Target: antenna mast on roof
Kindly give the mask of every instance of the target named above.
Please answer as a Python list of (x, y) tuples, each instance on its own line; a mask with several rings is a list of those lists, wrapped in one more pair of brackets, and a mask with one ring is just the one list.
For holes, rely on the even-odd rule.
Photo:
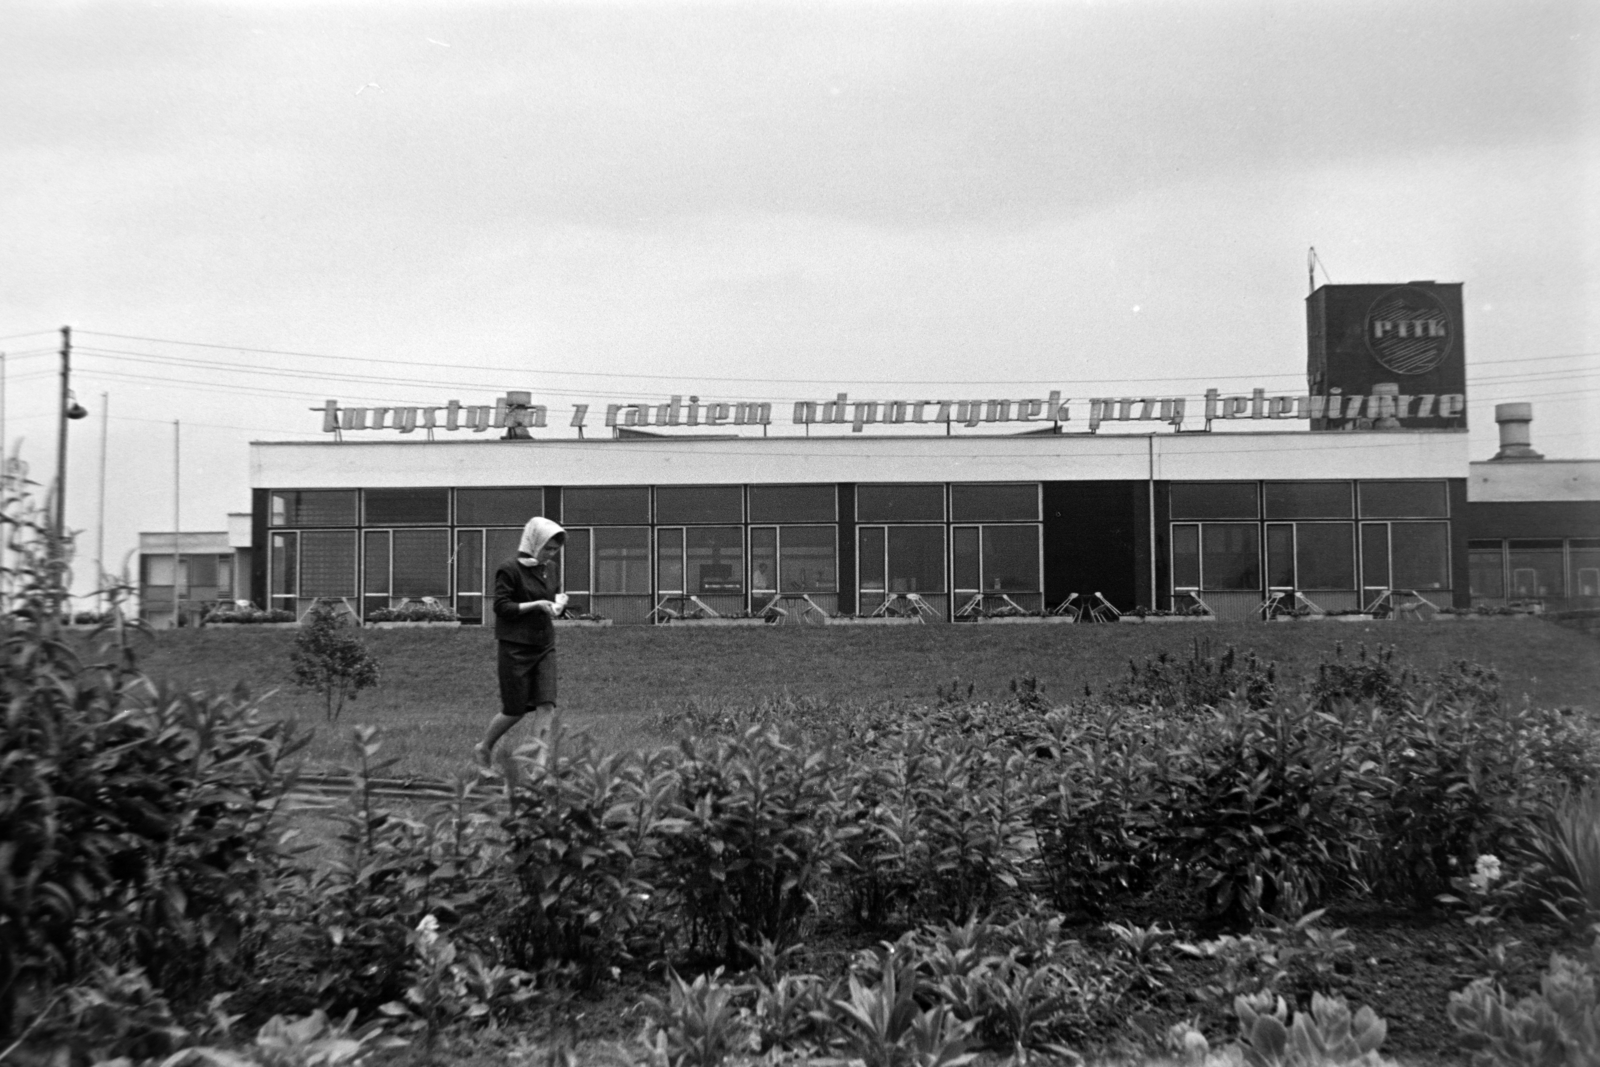
[(1308, 251), (1307, 263), (1308, 275), (1308, 292), (1314, 292), (1316, 287), (1315, 276), (1317, 267), (1321, 267), (1324, 278), (1328, 283), (1332, 284), (1331, 278), (1316, 251), (1314, 246), (1309, 246)]

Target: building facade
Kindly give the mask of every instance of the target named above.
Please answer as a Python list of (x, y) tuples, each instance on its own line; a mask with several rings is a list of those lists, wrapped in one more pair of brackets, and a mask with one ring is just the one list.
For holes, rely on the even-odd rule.
[(1073, 595), (1099, 594), (1119, 609), (1184, 607), (1196, 593), (1223, 619), (1252, 619), (1272, 592), (1298, 591), (1326, 610), (1357, 609), (1391, 588), (1415, 589), (1440, 605), (1468, 603), (1465, 434), (1449, 431), (1392, 431), (1372, 434), (1218, 433), (1143, 435), (1029, 434), (1003, 437), (659, 438), (259, 444), (252, 446), (254, 582), (260, 604), (302, 612), (319, 597), (343, 598), (361, 613), (427, 596), (453, 605), (464, 620), (482, 620), (494, 566), (514, 552), (521, 526), (531, 514), (548, 515), (570, 531), (561, 577), (578, 610), (642, 624), (657, 606), (692, 597), (721, 614), (756, 613), (778, 596), (805, 596), (829, 614), (870, 614), (887, 601), (914, 595), (936, 618), (953, 620), (1004, 601), (1027, 612), (1052, 609)]

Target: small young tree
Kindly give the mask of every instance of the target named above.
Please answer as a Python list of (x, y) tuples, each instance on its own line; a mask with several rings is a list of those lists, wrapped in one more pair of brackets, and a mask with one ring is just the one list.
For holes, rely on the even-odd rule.
[(323, 694), (328, 722), (336, 721), (346, 701), (355, 699), (360, 690), (376, 685), (379, 677), (378, 663), (359, 639), (347, 631), (333, 611), (319, 604), (306, 618), (297, 637), (291, 655), (292, 676), (296, 685)]

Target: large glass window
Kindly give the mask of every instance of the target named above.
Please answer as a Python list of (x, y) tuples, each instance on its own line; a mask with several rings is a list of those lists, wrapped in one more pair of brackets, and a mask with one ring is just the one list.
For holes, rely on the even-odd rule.
[(647, 487), (609, 487), (605, 488), (569, 488), (562, 490), (563, 509), (562, 513), (563, 525), (570, 523), (581, 525), (617, 525), (640, 524), (649, 522), (650, 492)]
[(862, 591), (885, 591), (890, 595), (906, 593), (941, 593), (945, 591), (944, 528), (929, 526), (892, 526), (888, 527), (863, 527), (859, 529), (861, 584)]
[(300, 596), (305, 597), (347, 597), (356, 595), (356, 534), (355, 530), (341, 531), (312, 530), (300, 534)]
[(836, 592), (838, 588), (837, 563), (837, 534), (833, 526), (786, 526), (778, 528), (779, 590), (786, 593), (809, 592)]
[(1504, 545), (1499, 541), (1468, 541), (1468, 547), (1470, 595), (1474, 598), (1501, 599), (1505, 598)]
[(1259, 517), (1256, 482), (1173, 482), (1170, 488), (1171, 518), (1178, 519), (1252, 519)]
[(194, 588), (215, 588), (217, 584), (217, 556), (208, 554), (197, 554), (185, 557), (189, 572), (188, 584)]
[(1364, 481), (1359, 483), (1360, 515), (1364, 518), (1448, 518), (1448, 496), (1446, 482), (1413, 480), (1409, 481)]
[(672, 486), (656, 488), (656, 522), (664, 524), (737, 523), (743, 520), (742, 489), (737, 486)]
[(1511, 583), (1511, 597), (1519, 598), (1559, 597), (1564, 595), (1563, 543), (1558, 540), (1539, 541), (1533, 540), (1515, 540), (1508, 543), (1508, 565)]
[(295, 610), (294, 600), (298, 594), (298, 535), (294, 533), (276, 533), (271, 536), (270, 547), (270, 567), (269, 594), (274, 608)]
[(444, 488), (407, 488), (403, 489), (369, 489), (364, 491), (365, 505), (365, 524), (372, 526), (436, 524), (449, 523), (449, 490)]
[(1198, 589), (1201, 581), (1200, 570), (1199, 535), (1200, 527), (1196, 524), (1182, 524), (1172, 526), (1172, 554), (1173, 560), (1172, 583), (1175, 589)]
[(1441, 590), (1451, 588), (1449, 561), (1449, 526), (1444, 523), (1415, 523), (1397, 522), (1390, 525), (1392, 579), (1395, 588), (1418, 590)]
[(1264, 501), (1265, 519), (1337, 518), (1352, 518), (1353, 514), (1351, 483), (1347, 481), (1318, 481), (1272, 482), (1264, 483)]
[(1275, 523), (1266, 525), (1266, 544), (1267, 586), (1272, 589), (1295, 589), (1295, 529), (1291, 523)]
[(837, 491), (835, 486), (830, 484), (812, 485), (752, 485), (749, 489), (750, 521), (754, 523), (796, 523), (833, 522), (837, 520)]
[(1219, 591), (1238, 591), (1257, 590), (1261, 589), (1260, 527), (1254, 524), (1236, 523), (1206, 523), (1201, 528), (1202, 589)]
[(983, 552), (983, 588), (985, 592), (1028, 593), (1040, 591), (1040, 528), (1036, 526), (985, 526), (982, 530)]
[(1389, 558), (1388, 523), (1362, 523), (1361, 528), (1361, 561), (1362, 585), (1364, 590), (1379, 590), (1391, 588)]
[(951, 517), (954, 521), (975, 522), (1018, 521), (1036, 521), (1040, 518), (1039, 488), (1036, 483), (957, 484), (951, 486)]
[(943, 521), (945, 517), (944, 488), (941, 484), (863, 484), (857, 487), (857, 522)]
[(363, 534), (363, 578), (362, 591), (364, 600), (363, 615), (370, 610), (389, 606), (391, 585), (390, 550), (391, 531), (368, 531)]
[(456, 524), (468, 526), (497, 526), (524, 525), (530, 518), (544, 515), (543, 488), (464, 488), (456, 490)]
[(701, 595), (743, 595), (744, 589), (743, 528), (736, 527), (690, 527), (685, 530), (685, 559), (689, 589)]
[(563, 579), (563, 589), (570, 594), (590, 592), (592, 588), (591, 573), (591, 534), (589, 530), (568, 528), (566, 545), (562, 553)]
[(1569, 542), (1571, 574), (1570, 595), (1578, 597), (1600, 597), (1600, 540), (1582, 539)]
[(484, 561), (484, 530), (458, 530), (456, 534), (455, 571), (456, 605), (457, 613), (465, 619), (481, 619), (484, 611), (483, 603), (486, 579)]
[(485, 531), (485, 562), (490, 576), (502, 563), (516, 556), (521, 540), (521, 529), (498, 528)]
[(1351, 523), (1297, 523), (1295, 527), (1296, 537), (1296, 568), (1297, 588), (1310, 591), (1342, 591), (1355, 589), (1355, 564), (1354, 529)]
[(279, 491), (271, 494), (271, 524), (275, 526), (354, 526), (357, 519), (356, 490), (315, 490), (311, 491)]
[(646, 527), (625, 527), (621, 528), (596, 528), (592, 532), (594, 567), (592, 592), (599, 594), (649, 594), (651, 590), (650, 559), (650, 530)]
[(402, 529), (392, 531), (392, 596), (399, 597), (447, 596), (450, 591), (449, 561), (451, 545), (449, 531), (442, 529)]
[(684, 557), (684, 530), (680, 528), (661, 528), (656, 531), (657, 546), (656, 589), (662, 593), (682, 593), (686, 592)]

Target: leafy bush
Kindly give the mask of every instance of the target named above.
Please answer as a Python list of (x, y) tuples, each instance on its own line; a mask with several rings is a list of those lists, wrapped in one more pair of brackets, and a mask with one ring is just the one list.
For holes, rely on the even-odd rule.
[(220, 604), (207, 613), (201, 620), (203, 624), (215, 623), (238, 624), (284, 623), (297, 621), (294, 612), (278, 609), (263, 609), (247, 602), (239, 602), (230, 604)]
[(1357, 852), (1368, 831), (1364, 820), (1369, 793), (1355, 757), (1358, 749), (1340, 728), (1308, 710), (1280, 707), (1260, 712), (1232, 708), (1199, 734), (1190, 751), (1177, 750), (1184, 759), (1167, 763), (1161, 787), (1160, 830), (1167, 851), (1184, 870), (1202, 880), (1212, 912), (1235, 919), (1252, 917), (1261, 910), (1295, 916), (1354, 871)]
[(395, 761), (376, 761), (382, 741), (375, 727), (361, 726), (352, 731), (351, 763), (341, 769), (354, 783), (342, 809), (331, 813), (338, 829), (328, 848), (313, 862), (302, 864), (279, 883), (273, 919), (280, 931), (272, 978), (282, 998), (366, 1014), (405, 995), (412, 963), (413, 931), (425, 915), (433, 914), (454, 925), (481, 915), (496, 891), (493, 877), (502, 851), (490, 836), (492, 823), (470, 781), (456, 781), (454, 796), (415, 819), (379, 804), (373, 781)]
[(1548, 813), (1534, 821), (1527, 851), (1540, 868), (1539, 886), (1548, 906), (1557, 914), (1575, 919), (1581, 926), (1600, 922), (1600, 784), (1591, 783), (1583, 789), (1571, 791), (1556, 802)]
[(838, 766), (827, 751), (804, 751), (781, 742), (776, 730), (754, 728), (737, 740), (718, 741), (704, 750), (684, 740), (672, 790), (665, 798), (659, 859), (654, 875), (658, 889), (669, 892), (682, 913), (691, 945), (723, 961), (739, 964), (763, 938), (784, 947), (794, 940), (835, 857)]
[(1259, 659), (1252, 650), (1241, 656), (1230, 644), (1221, 655), (1213, 654), (1210, 640), (1196, 639), (1187, 660), (1178, 660), (1163, 652), (1141, 664), (1129, 662), (1129, 679), (1107, 692), (1106, 699), (1115, 704), (1179, 709), (1214, 708), (1230, 701), (1240, 701), (1254, 708), (1266, 707), (1276, 695), (1276, 666)]
[(122, 642), (102, 647), (106, 662), (86, 665), (63, 640), (55, 612), (62, 570), (50, 551), (49, 528), (20, 487), (6, 479), (0, 519), (12, 551), (11, 568), (2, 576), (11, 596), (0, 622), (0, 902), (0, 1042), (31, 1030), (33, 1040), (50, 1042), (63, 1005), (145, 1005), (126, 1014), (149, 1021), (151, 1034), (252, 963), (266, 936), (257, 907), (278, 857), (271, 836), (276, 808), (290, 782), (282, 763), (309, 739), (291, 722), (265, 723), (243, 691), (223, 696), (153, 687), (138, 671), (132, 649)]
[(1480, 979), (1450, 997), (1449, 1018), (1461, 1033), (1463, 1043), (1472, 1053), (1474, 1067), (1546, 1067), (1553, 1064), (1586, 1067), (1600, 1060), (1600, 1002), (1596, 995), (1596, 979), (1600, 974), (1600, 937), (1596, 937), (1588, 963), (1553, 954), (1547, 973), (1541, 978), (1540, 991), (1513, 1003), (1490, 979)]
[(507, 861), (520, 890), (504, 916), (502, 930), (511, 959), (536, 970), (555, 964), (568, 964), (582, 986), (592, 985), (628, 957), (628, 938), (649, 912), (653, 886), (644, 877), (655, 848), (658, 814), (671, 781), (660, 760), (639, 761), (619, 753), (600, 758), (586, 742), (567, 755), (574, 742), (564, 735), (557, 742), (556, 770), (551, 772), (519, 758), (508, 794), (509, 812), (503, 824), (508, 840)]
[(383, 607), (369, 610), (366, 615), (366, 622), (460, 622), (460, 617), (455, 610), (436, 601), (425, 601), (420, 603), (408, 603), (398, 607)]
[(319, 605), (311, 611), (303, 621), (290, 656), (292, 678), (298, 686), (317, 692), (324, 697), (327, 721), (336, 721), (346, 701), (355, 699), (361, 690), (377, 685), (379, 675), (378, 663), (361, 642), (330, 608)]
[(1377, 1067), (1384, 1062), (1376, 1051), (1386, 1035), (1386, 1023), (1368, 1007), (1361, 1007), (1353, 1016), (1343, 998), (1313, 994), (1310, 1010), (1296, 1012), (1290, 1024), (1285, 1001), (1268, 994), (1256, 997), (1239, 997), (1235, 1002), (1244, 1061), (1250, 1067)]

